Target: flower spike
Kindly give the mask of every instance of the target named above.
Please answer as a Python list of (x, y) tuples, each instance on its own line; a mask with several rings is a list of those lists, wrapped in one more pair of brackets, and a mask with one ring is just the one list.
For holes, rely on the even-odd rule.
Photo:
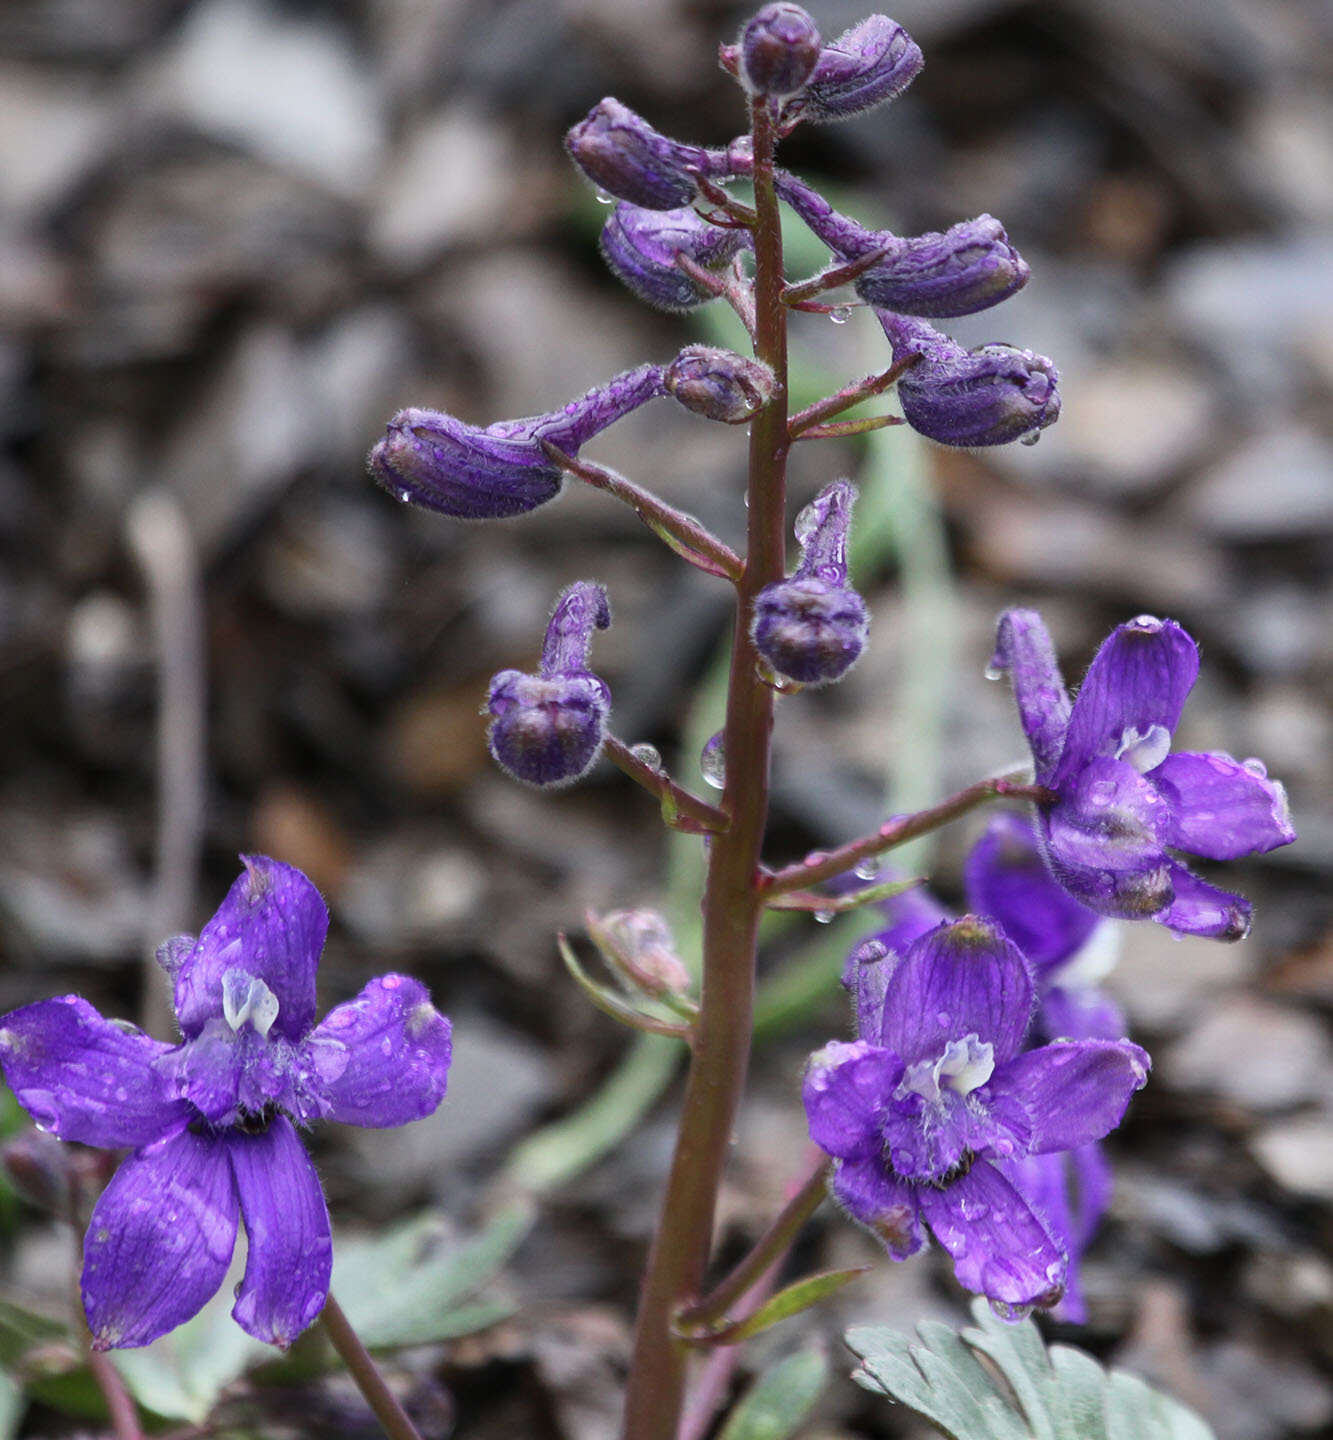
[(822, 685), (841, 679), (860, 655), (867, 636), (869, 619), (863, 599), (847, 583), (846, 544), (856, 490), (847, 480), (837, 480), (827, 487), (797, 516), (796, 533), (802, 548), (802, 560), (792, 578), (766, 586), (755, 599), (752, 633), (756, 649), (777, 674), (803, 684)]
[(587, 669), (592, 633), (609, 627), (611, 618), (606, 589), (597, 583), (582, 581), (570, 585), (558, 598), (545, 637), (539, 675), (508, 669), (493, 676), (486, 709), (492, 718), (487, 740), (493, 757), (504, 770), (518, 780), (541, 787), (562, 787), (582, 777), (592, 767), (602, 746), (611, 697), (606, 683)]

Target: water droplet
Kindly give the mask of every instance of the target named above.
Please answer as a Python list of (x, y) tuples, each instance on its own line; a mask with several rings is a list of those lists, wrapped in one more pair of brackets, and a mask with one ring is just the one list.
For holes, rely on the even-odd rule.
[(1257, 758), (1252, 757), (1242, 760), (1242, 766), (1245, 771), (1258, 778), (1266, 778), (1268, 773), (1264, 762)]
[(1033, 1307), (1029, 1305), (1013, 1305), (999, 1300), (991, 1299), (989, 1303), (992, 1312), (999, 1318), (1009, 1323), (1018, 1323), (1025, 1319), (1031, 1314)]
[(630, 751), (631, 755), (647, 767), (658, 771), (662, 770), (662, 757), (656, 747), (648, 743), (640, 743), (632, 746)]
[(982, 673), (986, 680), (993, 682), (1003, 680), (1008, 672), (1004, 668), (993, 664), (988, 664)]
[(830, 312), (829, 318), (832, 323), (840, 325), (847, 323), (851, 316), (851, 307), (843, 305), (836, 308)]
[(609, 205), (614, 203), (614, 197), (600, 188), (595, 191), (595, 198), (599, 204)]
[(835, 917), (835, 912), (831, 910), (818, 910), (813, 912), (813, 919), (820, 924), (830, 924)]
[(1030, 432), (1022, 437), (1020, 443), (1029, 447), (1036, 445), (1039, 441), (1041, 437), (1041, 430), (1035, 430)]
[(699, 767), (705, 782), (717, 789), (723, 789), (725, 785), (725, 772), (724, 731), (719, 730), (706, 742), (700, 754)]
[(406, 488), (400, 488), (397, 493), (397, 498), (403, 503), (408, 503), (411, 498), (411, 492)]
[(853, 873), (856, 878), (866, 881), (871, 881), (879, 875), (879, 864), (873, 859), (868, 859), (861, 862), (854, 867)]
[(943, 1029), (948, 1029), (952, 1023), (952, 1017), (949, 1011), (943, 1010), (938, 1010), (936, 1014), (935, 1018), (938, 1025)]

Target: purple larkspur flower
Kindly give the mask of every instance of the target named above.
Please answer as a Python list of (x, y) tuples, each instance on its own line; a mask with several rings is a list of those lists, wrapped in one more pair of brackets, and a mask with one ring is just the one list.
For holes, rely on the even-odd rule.
[(707, 269), (717, 270), (727, 265), (741, 250), (754, 246), (749, 232), (741, 228), (726, 228), (709, 223), (689, 206), (666, 211), (652, 210), (624, 202), (616, 205), (604, 225), (600, 239), (601, 252), (610, 269), (635, 295), (654, 307), (669, 311), (687, 311), (717, 297), (681, 268), (676, 258), (683, 256)]
[(612, 619), (606, 589), (596, 582), (578, 581), (560, 593), (548, 625), (538, 675), (507, 669), (494, 675), (486, 707), (491, 719), (487, 740), (494, 760), (515, 779), (541, 787), (559, 787), (571, 784), (589, 771), (601, 749), (611, 702), (609, 686), (587, 668), (592, 632), (608, 628)]
[(714, 175), (718, 172), (713, 155), (699, 147), (670, 139), (614, 97), (606, 97), (566, 134), (565, 146), (573, 162), (599, 189), (617, 199), (651, 210), (671, 210), (691, 204), (698, 193), (698, 174)]
[(897, 98), (921, 70), (924, 60), (920, 48), (900, 24), (875, 13), (824, 45), (803, 91), (784, 107), (783, 118), (785, 125), (800, 119), (820, 123), (846, 119)]
[(755, 598), (752, 636), (757, 651), (777, 674), (805, 685), (823, 685), (841, 679), (860, 656), (867, 638), (869, 618), (863, 599), (847, 582), (846, 548), (852, 509), (857, 492), (848, 480), (837, 480), (825, 488), (797, 517), (795, 531), (802, 550), (802, 560), (792, 576), (764, 587)]
[(1060, 416), (1059, 372), (1048, 357), (1005, 344), (987, 344), (967, 350), (925, 322), (880, 308), (874, 311), (889, 342), (896, 362), (918, 357), (897, 383), (897, 391), (905, 419), (916, 431), (942, 444), (960, 447), (980, 447), (1020, 441), (1030, 444)]
[(555, 498), (563, 487), (564, 473), (542, 448), (544, 441), (573, 456), (586, 442), (635, 409), (665, 393), (662, 367), (646, 364), (616, 376), (555, 412), (478, 427), (467, 424), (446, 413), (415, 407), (401, 410), (389, 422), (385, 437), (371, 450), (367, 463), (376, 482), (402, 502), (456, 518), (472, 520), (506, 518), (530, 512)]
[(818, 192), (785, 171), (775, 177), (777, 192), (829, 249), (843, 261), (854, 261), (880, 250), (883, 254), (853, 284), (860, 299), (873, 307), (912, 316), (940, 318), (972, 314), (998, 304), (1026, 285), (1030, 268), (1009, 241), (1003, 225), (990, 214), (959, 222), (946, 231), (904, 238), (888, 231), (872, 231), (834, 210)]
[(895, 1259), (905, 1259), (924, 1244), (923, 1222), (952, 1258), (959, 1282), (1002, 1308), (1054, 1304), (1066, 1287), (1068, 1253), (1052, 1229), (1004, 1173), (1004, 1165), (1024, 1157), (1069, 1151), (1101, 1138), (1119, 1123), (1132, 1093), (1145, 1083), (1150, 1062), (1145, 1052), (1127, 1040), (1067, 1041), (1024, 1050), (1037, 994), (1030, 963), (996, 926), (971, 916), (919, 936), (903, 954), (860, 966), (856, 981), (857, 1041), (831, 1043), (812, 1057), (803, 1089), (812, 1140), (836, 1161), (832, 1192), (848, 1214), (874, 1232)]
[(1037, 807), (1044, 856), (1055, 879), (1079, 901), (1100, 914), (1156, 920), (1176, 932), (1234, 941), (1248, 934), (1251, 910), (1247, 900), (1203, 881), (1171, 853), (1175, 850), (1216, 861), (1266, 852), (1295, 840), (1285, 793), (1257, 760), (1238, 761), (1223, 753), (1170, 752), (1171, 738), (1199, 669), (1198, 646), (1176, 622), (1145, 615), (1116, 628), (1100, 648), (1074, 701), (1069, 700), (1048, 632), (1037, 613), (1016, 608), (1001, 615), (991, 673), (1010, 675), (1021, 721), (1033, 754), (1036, 782), (1053, 792), (1053, 802)]
[(173, 979), (175, 1011), (184, 1041), (173, 1047), (104, 1017), (74, 994), (37, 1002), (0, 1018), (0, 1065), (19, 1102), (41, 1128), (67, 1140), (105, 1148), (133, 1148), (94, 1207), (85, 1240), (81, 1292), (96, 1350), (145, 1345), (193, 1317), (219, 1288), (228, 1270), (241, 1220), (248, 1236), (247, 1262), (231, 1314), (245, 1332), (285, 1348), (317, 1317), (327, 1297), (331, 1263), (330, 1222), (317, 1175), (294, 1128), (324, 1118), (361, 1126), (396, 1126), (430, 1115), (444, 1096), (451, 1051), (451, 1028), (417, 980), (393, 973), (378, 978), (315, 1025), (315, 976), (329, 915), (316, 889), (300, 871), (265, 857), (253, 856), (199, 937), (179, 936), (159, 949), (159, 959)]

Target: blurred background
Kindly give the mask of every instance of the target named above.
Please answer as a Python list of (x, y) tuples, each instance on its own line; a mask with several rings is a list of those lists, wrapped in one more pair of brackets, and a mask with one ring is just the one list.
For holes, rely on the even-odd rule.
[[(663, 905), (689, 952), (697, 846), (665, 841), (652, 803), (609, 767), (553, 798), (517, 787), (490, 766), (478, 710), (496, 668), (534, 668), (553, 596), (576, 577), (608, 585), (617, 622), (593, 651), (614, 692), (616, 733), (657, 747), (683, 783), (699, 789), (698, 747), (721, 721), (717, 660), (730, 621), (723, 587), (677, 564), (626, 509), (587, 491), (522, 520), (475, 528), (403, 509), (368, 481), (363, 455), (401, 405), (440, 407), (477, 423), (546, 410), (634, 363), (733, 335), (726, 316), (659, 317), (618, 291), (595, 251), (604, 210), (564, 159), (560, 134), (608, 92), (681, 140), (723, 144), (741, 125), (739, 93), (714, 62), (748, 8), (683, 0), (5, 0), (0, 33), (0, 1010), (70, 989), (168, 1035), (143, 959), (165, 935), (201, 925), (251, 849), (300, 865), (322, 887), (335, 917), (320, 983), (330, 1005), (390, 967), (421, 975), (456, 1024), (457, 1068), (441, 1114), (403, 1132), (326, 1132), (314, 1141), (341, 1236), (427, 1211), (448, 1246), (535, 1194), (539, 1217), (498, 1286), (511, 1318), (403, 1362), (437, 1435), (611, 1438), (637, 1277), (671, 1141), (671, 1044), (636, 1043), (586, 1004), (563, 974), (552, 939), (594, 907)], [(1256, 902), (1254, 935), (1233, 948), (1127, 928), (1114, 987), (1157, 1068), (1114, 1146), (1119, 1185), (1112, 1216), (1085, 1268), (1091, 1326), (1061, 1333), (1173, 1390), (1208, 1415), (1222, 1440), (1333, 1436), (1333, 712), (1333, 11), (1321, 0), (910, 0), (893, 11), (926, 50), (926, 71), (896, 106), (793, 136), (784, 158), (863, 222), (914, 232), (993, 212), (1033, 267), (1031, 285), (1002, 309), (944, 326), (967, 344), (1000, 338), (1053, 356), (1063, 375), (1064, 415), (1037, 447), (949, 453), (903, 431), (800, 448), (792, 476), (796, 502), (839, 473), (862, 486), (857, 576), (874, 612), (870, 653), (837, 689), (781, 705), (772, 854), (788, 860), (1024, 758), (1008, 693), (982, 681), (998, 610), (1018, 602), (1042, 608), (1073, 680), (1110, 626), (1143, 611), (1176, 617), (1200, 640), (1205, 664), (1178, 743), (1259, 756), (1289, 785), (1300, 843), (1225, 874)], [(763, 955), (762, 1035), (721, 1222), (737, 1249), (779, 1205), (803, 1127), (797, 1081), (808, 1050), (847, 1030), (836, 975), (849, 929), (801, 922), (775, 928)], [(587, 450), (735, 539), (743, 529), (741, 436), (657, 404)], [(770, 1351), (824, 1341), (841, 1377), (840, 1327), (964, 1315), (939, 1257), (876, 1268), (823, 1313), (778, 1331)], [(11, 1194), (0, 1205), (0, 1278), (9, 1301), (59, 1313), (69, 1240)], [(809, 399), (888, 363), (874, 320), (856, 311), (847, 324), (797, 317), (795, 387)], [(839, 1378), (802, 1433), (819, 1440), (920, 1435), (908, 1420)], [(336, 1387), (288, 1376), (244, 1434), (272, 1435), (289, 1399), (356, 1434)], [(874, 1260), (873, 1242), (825, 1211), (797, 1257), (807, 1267)], [(909, 857), (952, 902), (972, 825)], [(47, 1402), (9, 1432), (56, 1436), (77, 1423)], [(859, 6), (814, 0), (826, 39), (863, 17)], [(792, 273), (824, 258), (793, 235)]]

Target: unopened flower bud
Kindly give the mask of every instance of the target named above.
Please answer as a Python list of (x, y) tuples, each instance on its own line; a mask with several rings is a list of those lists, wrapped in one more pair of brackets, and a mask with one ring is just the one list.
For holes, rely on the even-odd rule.
[(620, 101), (607, 96), (566, 134), (566, 147), (573, 161), (597, 187), (614, 197), (648, 209), (669, 210), (688, 205), (699, 191), (691, 168), (709, 172), (709, 157), (702, 148), (670, 140)]
[(477, 428), (445, 413), (421, 408), (404, 409), (390, 420), (385, 436), (370, 452), (369, 465), (376, 482), (402, 501), (459, 519), (505, 518), (529, 512), (556, 497), (563, 486), (563, 473), (541, 448), (545, 439), (571, 455), (590, 438), (639, 406), (663, 394), (663, 372), (660, 366), (645, 365), (616, 377), (555, 412)]
[(1019, 439), (1034, 444), (1042, 429), (1054, 423), (1061, 412), (1057, 369), (1047, 357), (1004, 344), (992, 344), (966, 350), (922, 321), (914, 321), (881, 309), (875, 312), (892, 347), (895, 360), (921, 355), (897, 383), (904, 416), (917, 431), (943, 444), (965, 447), (997, 445)]
[(579, 779), (591, 768), (602, 745), (611, 697), (606, 683), (587, 669), (592, 632), (610, 625), (610, 611), (606, 590), (598, 584), (581, 580), (560, 593), (547, 631), (538, 675), (512, 670), (501, 671), (492, 679), (487, 707), (492, 719), (487, 739), (494, 760), (516, 779), (542, 787), (560, 787)]
[(0, 1166), (14, 1190), (36, 1207), (54, 1214), (64, 1214), (68, 1207), (70, 1190), (69, 1175), (70, 1156), (63, 1143), (54, 1136), (35, 1129), (28, 1129), (13, 1135), (0, 1146)]
[(794, 576), (766, 587), (755, 598), (752, 634), (757, 651), (778, 675), (808, 685), (823, 685), (840, 679), (858, 658), (866, 642), (869, 616), (861, 596), (847, 584), (846, 542), (856, 490), (847, 480), (834, 481), (797, 516), (796, 533), (804, 554)]
[(897, 98), (907, 87), (923, 67), (923, 53), (901, 25), (878, 13), (869, 17), (824, 46), (803, 91), (792, 107), (802, 118), (818, 123), (845, 119)]
[(939, 318), (970, 314), (993, 306), (1023, 287), (1029, 277), (1029, 267), (1009, 241), (1003, 226), (989, 214), (955, 224), (948, 231), (901, 238), (888, 231), (872, 231), (835, 211), (818, 192), (785, 171), (775, 176), (777, 193), (840, 259), (853, 262), (877, 250), (885, 253), (854, 282), (858, 296), (870, 305), (908, 315)]
[(761, 362), (724, 349), (702, 345), (692, 345), (685, 348), (667, 368), (664, 377), (665, 388), (687, 409), (711, 419), (730, 424), (745, 424), (774, 397), (776, 382), (772, 369)]
[(653, 996), (686, 994), (691, 986), (691, 976), (677, 954), (673, 937), (665, 918), (658, 912), (648, 909), (614, 910), (600, 916), (590, 911), (585, 917), (589, 935), (608, 964), (632, 987)]
[(610, 269), (638, 297), (654, 307), (670, 311), (686, 311), (716, 297), (679, 267), (676, 256), (684, 256), (711, 270), (723, 267), (742, 249), (753, 245), (749, 233), (741, 228), (729, 229), (710, 224), (689, 207), (666, 211), (650, 210), (623, 202), (615, 207), (604, 226), (601, 237), (601, 250)]
[(856, 293), (869, 305), (919, 317), (945, 318), (972, 314), (999, 303), (1023, 287), (1029, 278), (1029, 267), (1009, 241), (1002, 223), (987, 214), (956, 224), (946, 231), (906, 238), (855, 282)]
[(816, 66), (820, 53), (820, 37), (812, 17), (798, 5), (780, 0), (762, 7), (744, 26), (739, 43), (739, 78), (752, 94), (784, 98), (800, 91)]

